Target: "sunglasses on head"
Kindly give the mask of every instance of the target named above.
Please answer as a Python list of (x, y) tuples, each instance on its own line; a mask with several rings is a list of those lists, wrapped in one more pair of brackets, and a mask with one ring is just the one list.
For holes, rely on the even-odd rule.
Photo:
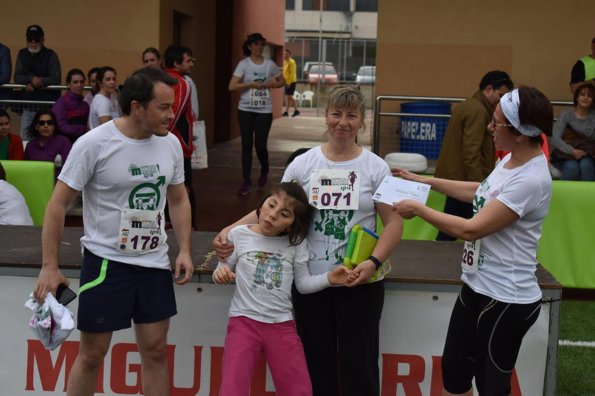
[(37, 123), (38, 126), (43, 126), (45, 125), (52, 126), (54, 125), (54, 121), (52, 120), (39, 120)]

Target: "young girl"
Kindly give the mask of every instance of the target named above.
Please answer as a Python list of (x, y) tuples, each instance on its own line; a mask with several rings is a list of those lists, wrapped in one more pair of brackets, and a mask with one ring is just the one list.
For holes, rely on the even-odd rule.
[(297, 334), (292, 312), (291, 287), (294, 280), (299, 293), (312, 293), (333, 285), (343, 284), (350, 270), (340, 265), (332, 271), (318, 275), (310, 275), (308, 267), (309, 250), (306, 243), (302, 243), (309, 229), (314, 209), (309, 204), (306, 194), (299, 184), (287, 181), (274, 187), (257, 210), (258, 224), (236, 226), (230, 231), (228, 238), (235, 246), (233, 254), (227, 258), (227, 263), (220, 262), (213, 274), (215, 283), (224, 284), (236, 280), (236, 288), (231, 304), (223, 360), (220, 396), (248, 396), (254, 371), (259, 356), (262, 351), (270, 369), (277, 394), (281, 396), (296, 395), (312, 395), (311, 385), (301, 341)]

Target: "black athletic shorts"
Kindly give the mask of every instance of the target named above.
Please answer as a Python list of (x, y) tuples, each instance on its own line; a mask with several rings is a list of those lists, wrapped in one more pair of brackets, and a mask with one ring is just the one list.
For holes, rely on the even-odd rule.
[(131, 327), (131, 319), (136, 323), (152, 323), (167, 319), (177, 313), (172, 272), (168, 270), (144, 267), (111, 261), (99, 257), (85, 249), (80, 279), (78, 316), (77, 314), (78, 330), (89, 332), (110, 332)]
[(286, 96), (293, 96), (295, 92), (296, 86), (296, 82), (294, 82), (289, 85), (285, 85), (285, 91), (284, 91)]

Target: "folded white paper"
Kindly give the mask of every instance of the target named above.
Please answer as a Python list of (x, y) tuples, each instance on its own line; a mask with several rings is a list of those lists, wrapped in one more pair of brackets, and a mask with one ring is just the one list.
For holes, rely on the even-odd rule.
[(391, 205), (396, 202), (406, 199), (413, 199), (419, 201), (425, 205), (431, 188), (428, 184), (420, 183), (390, 176), (385, 176), (379, 187), (373, 195), (373, 200)]

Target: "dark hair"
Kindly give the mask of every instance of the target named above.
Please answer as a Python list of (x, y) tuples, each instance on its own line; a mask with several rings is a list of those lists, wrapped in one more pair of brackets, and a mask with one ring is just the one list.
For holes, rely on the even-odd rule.
[(58, 129), (57, 120), (54, 112), (48, 109), (44, 109), (37, 111), (30, 125), (29, 126), (28, 131), (30, 135), (36, 137), (36, 138), (40, 136), (36, 128), (37, 124), (39, 120), (42, 115), (49, 115), (52, 119), (54, 123), (54, 135), (58, 134)]
[(100, 86), (100, 84), (104, 78), (106, 73), (109, 72), (113, 72), (116, 76), (117, 74), (116, 70), (113, 67), (109, 66), (103, 66), (97, 71), (96, 80), (96, 87), (99, 92)]
[(183, 61), (183, 55), (186, 54), (192, 57), (193, 55), (192, 51), (188, 47), (175, 45), (170, 45), (166, 50), (164, 54), (164, 66), (167, 68), (174, 68), (176, 63), (181, 64)]
[(298, 245), (305, 239), (310, 227), (315, 209), (309, 203), (306, 194), (301, 186), (297, 182), (293, 181), (294, 182), (282, 182), (271, 188), (259, 205), (257, 209), (257, 216), (260, 216), (260, 209), (268, 198), (274, 194), (284, 193), (289, 197), (294, 199), (295, 203), (294, 212), (294, 221), (287, 233), (290, 245)]
[(292, 53), (290, 49), (286, 48), (285, 47), (284, 51), (289, 53), (291, 56)]
[(92, 74), (96, 74), (100, 71), (101, 67), (92, 67), (87, 73), (87, 77), (90, 81), (91, 80), (91, 76)]
[(71, 82), (73, 76), (77, 75), (81, 75), (85, 80), (85, 75), (83, 71), (77, 68), (72, 68), (74, 69), (69, 70), (66, 77), (66, 82), (69, 83)]
[[(518, 89), (519, 95), (519, 105), (518, 114), (521, 125), (532, 125), (536, 127), (548, 136), (551, 136), (553, 123), (553, 108), (550, 100), (540, 91), (532, 87), (521, 87)], [(531, 141), (538, 142), (542, 142), (541, 135), (529, 138)]]
[(6, 110), (0, 108), (0, 117), (6, 117), (10, 120), (11, 118), (7, 112)]
[(287, 160), (285, 164), (285, 168), (287, 168), (295, 159), (296, 158), (301, 155), (308, 151), (311, 148), (300, 148), (291, 153)]
[(6, 180), (6, 174), (4, 169), (0, 161), (0, 180)]
[(243, 54), (247, 57), (251, 55), (251, 51), (249, 47), (251, 44), (262, 41), (266, 43), (266, 39), (259, 33), (251, 33), (247, 38), (243, 44), (242, 47)]
[(159, 60), (161, 59), (161, 55), (158, 49), (157, 49), (153, 47), (147, 47), (142, 53), (142, 59), (144, 62), (144, 55), (148, 53), (151, 53), (155, 55), (158, 61)]
[(496, 70), (495, 71), (491, 71), (484, 75), (479, 84), (479, 89), (483, 90), (489, 86), (492, 86), (493, 89), (497, 89), (504, 85), (511, 90), (515, 87), (507, 72)]
[(589, 82), (585, 82), (580, 85), (576, 88), (574, 92), (573, 99), (574, 106), (578, 106), (578, 98), (580, 94), (581, 91), (586, 89), (589, 93), (592, 99), (593, 99), (591, 105), (591, 109), (595, 109), (595, 86), (593, 83)]
[(136, 71), (129, 77), (125, 81), (119, 93), (118, 101), (123, 115), (130, 115), (131, 111), (131, 105), (132, 101), (136, 101), (145, 107), (154, 97), (154, 86), (156, 82), (161, 82), (169, 86), (173, 86), (178, 83), (176, 79), (163, 70), (151, 67), (146, 67)]

